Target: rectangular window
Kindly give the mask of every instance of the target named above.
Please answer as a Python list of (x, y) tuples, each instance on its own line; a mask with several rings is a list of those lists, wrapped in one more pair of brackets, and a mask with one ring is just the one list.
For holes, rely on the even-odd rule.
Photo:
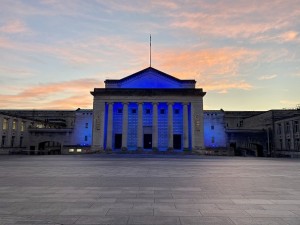
[(4, 118), (3, 121), (3, 125), (2, 129), (5, 130), (9, 129), (8, 128), (8, 119)]
[(300, 132), (299, 131), (299, 122), (298, 121), (294, 121), (294, 133)]
[(300, 140), (298, 137), (295, 141), (295, 150), (298, 150), (299, 152), (300, 148)]
[(243, 121), (240, 121), (240, 127), (243, 127)]
[(291, 146), (291, 140), (290, 139), (286, 139), (286, 146), (287, 150), (290, 150)]
[(288, 134), (290, 133), (290, 123), (288, 122), (286, 122), (285, 127), (285, 133)]
[(281, 124), (277, 124), (277, 134), (279, 134), (280, 136), (281, 132)]
[(180, 110), (179, 109), (175, 109), (174, 112), (174, 114), (179, 114)]
[(215, 138), (213, 136), (211, 139), (211, 143), (214, 143), (215, 142)]
[(132, 114), (136, 114), (136, 109), (132, 109)]
[(12, 129), (15, 130), (16, 130), (17, 126), (17, 122), (18, 121), (14, 120), (13, 121)]
[(22, 133), (25, 129), (25, 122), (22, 121), (21, 124), (21, 131)]
[(20, 137), (20, 139), (19, 146), (22, 147), (23, 143), (23, 137)]
[(4, 147), (6, 143), (6, 136), (2, 136), (1, 146)]
[(150, 109), (146, 109), (145, 114), (150, 114), (151, 112), (151, 110)]
[(284, 149), (283, 148), (283, 144), (282, 139), (279, 140), (280, 146), (280, 150)]
[(82, 152), (82, 149), (77, 149), (77, 152)]
[(160, 109), (160, 114), (165, 114), (165, 109)]
[(85, 128), (88, 128), (88, 123), (85, 123)]
[(123, 111), (120, 107), (118, 110), (117, 108), (117, 113), (120, 114), (122, 114), (122, 110)]
[(212, 125), (211, 128), (211, 130), (214, 130), (214, 125)]
[(84, 139), (86, 142), (88, 139), (88, 137), (86, 135)]
[(69, 149), (69, 153), (73, 153), (74, 151), (74, 149)]
[(12, 136), (11, 141), (11, 147), (15, 146), (14, 145), (15, 140), (15, 136)]

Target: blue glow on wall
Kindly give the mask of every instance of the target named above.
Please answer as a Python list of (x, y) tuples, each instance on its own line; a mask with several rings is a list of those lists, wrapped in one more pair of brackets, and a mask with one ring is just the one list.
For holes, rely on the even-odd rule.
[(104, 124), (104, 132), (103, 139), (104, 137), (103, 144), (104, 142), (103, 146), (104, 144), (104, 149), (106, 148), (107, 140), (107, 133), (108, 119), (107, 114), (108, 116), (108, 104), (105, 104), (105, 109)]
[(123, 107), (122, 103), (116, 102), (115, 102), (113, 106), (113, 140), (113, 145), (115, 149), (115, 135), (118, 134), (122, 134), (122, 125), (123, 111)]
[(128, 150), (136, 150), (137, 148), (137, 139), (138, 121), (138, 111), (137, 107), (138, 107), (136, 103), (129, 103), (128, 108), (128, 138), (127, 142), (128, 146)]
[(158, 148), (161, 150), (167, 150), (168, 146), (168, 107), (167, 103), (162, 103), (158, 104)]
[(152, 72), (146, 72), (144, 73), (139, 75), (134, 79), (126, 81), (125, 82), (121, 84), (121, 88), (182, 88), (180, 82), (169, 78), (167, 78), (159, 74)]
[(191, 108), (191, 104), (189, 104), (188, 107), (188, 119), (189, 135), (189, 149), (193, 148), (192, 147), (192, 121)]
[(181, 149), (183, 149), (183, 107), (181, 103), (174, 103), (173, 108), (173, 134), (181, 135)]
[(226, 147), (226, 136), (224, 124), (224, 120), (223, 113), (219, 111), (211, 111), (204, 113), (204, 143), (205, 147), (210, 148), (215, 148)]

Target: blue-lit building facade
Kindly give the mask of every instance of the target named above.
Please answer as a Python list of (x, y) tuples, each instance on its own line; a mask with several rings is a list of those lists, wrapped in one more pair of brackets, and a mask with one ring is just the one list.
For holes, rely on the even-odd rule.
[(119, 80), (105, 80), (105, 88), (96, 88), (91, 93), (94, 97), (93, 108), (92, 149), (97, 150), (139, 150), (137, 149), (162, 151), (171, 150), (176, 150), (180, 151), (185, 150), (200, 149), (204, 148), (203, 107), (203, 97), (205, 94), (201, 88), (195, 88), (196, 80), (181, 80), (150, 67)]

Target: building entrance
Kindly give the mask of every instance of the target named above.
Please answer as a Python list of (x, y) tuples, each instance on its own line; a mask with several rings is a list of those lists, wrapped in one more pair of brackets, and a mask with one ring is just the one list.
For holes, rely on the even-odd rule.
[(173, 148), (176, 149), (181, 149), (182, 148), (181, 143), (181, 134), (174, 134), (173, 137)]
[(121, 149), (122, 145), (122, 134), (115, 134), (115, 149)]
[(144, 149), (152, 149), (152, 134), (144, 134)]

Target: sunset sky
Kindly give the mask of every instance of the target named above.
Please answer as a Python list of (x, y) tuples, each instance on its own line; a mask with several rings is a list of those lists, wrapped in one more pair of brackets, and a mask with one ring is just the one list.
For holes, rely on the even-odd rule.
[(300, 103), (300, 0), (209, 0), (184, 0), (180, 1), (162, 0), (138, 0), (132, 1), (96, 0), (0, 0), (0, 109), (63, 109), (92, 108), (92, 97), (89, 93), (96, 87), (104, 87), (104, 79), (119, 79), (141, 70), (149, 66), (149, 34), (152, 34), (152, 67), (181, 79), (195, 79), (198, 87), (207, 92), (204, 98), (204, 109), (245, 110), (262, 110), (288, 108), (293, 108)]

